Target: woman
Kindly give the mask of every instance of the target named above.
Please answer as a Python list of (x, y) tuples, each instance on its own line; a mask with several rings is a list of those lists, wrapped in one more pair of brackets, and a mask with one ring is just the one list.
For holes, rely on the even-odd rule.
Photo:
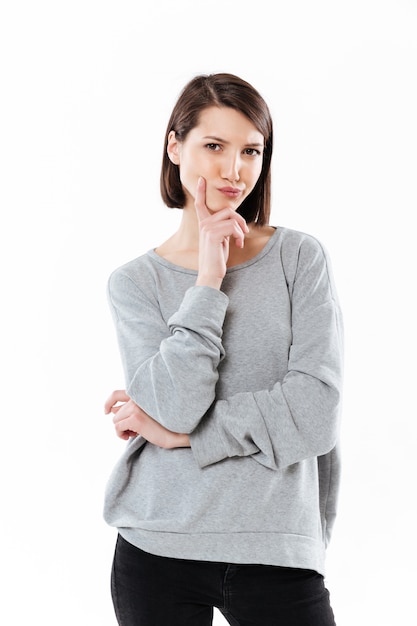
[(339, 472), (338, 439), (342, 370), (342, 321), (327, 255), (316, 238), (290, 229), (270, 226), (270, 170), (273, 132), (270, 112), (262, 97), (251, 85), (230, 73), (196, 77), (186, 85), (173, 110), (166, 132), (161, 177), (162, 198), (169, 207), (183, 209), (179, 229), (165, 243), (114, 271), (109, 280), (109, 300), (115, 322), (126, 379), (126, 391), (114, 391), (104, 407), (113, 417), (117, 435), (129, 442), (109, 481), (105, 501), (105, 520), (119, 529), (112, 573), (112, 596), (119, 625), (204, 626), (212, 623), (213, 607), (218, 607), (230, 624), (251, 626), (288, 625), (307, 626), (335, 624), (324, 579), (325, 551), (334, 522)]

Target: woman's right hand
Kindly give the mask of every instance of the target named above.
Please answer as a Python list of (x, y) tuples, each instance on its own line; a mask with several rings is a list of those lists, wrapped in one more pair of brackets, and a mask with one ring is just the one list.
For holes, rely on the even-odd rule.
[(199, 269), (196, 284), (209, 286), (219, 289), (221, 285), (226, 272), (229, 253), (230, 238), (234, 239), (235, 243), (238, 247), (243, 248), (245, 235), (249, 230), (244, 218), (233, 209), (225, 208), (212, 214), (208, 209), (206, 203), (206, 183), (204, 178), (200, 177), (197, 186), (195, 198), (195, 206), (199, 224)]
[(136, 404), (127, 394), (125, 390), (114, 390), (105, 403), (105, 414), (112, 413), (117, 436), (124, 440), (140, 435), (149, 442), (161, 448), (170, 449), (182, 447), (190, 447), (190, 442), (188, 434), (179, 433), (171, 431), (163, 426), (151, 417)]

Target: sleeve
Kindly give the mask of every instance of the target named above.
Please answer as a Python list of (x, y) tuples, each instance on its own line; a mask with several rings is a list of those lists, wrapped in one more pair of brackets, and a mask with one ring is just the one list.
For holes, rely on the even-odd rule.
[(327, 254), (317, 241), (313, 240), (299, 247), (293, 283), (290, 287), (292, 339), (286, 376), (270, 389), (236, 394), (228, 399), (215, 402), (210, 410), (190, 437), (192, 449), (198, 464), (203, 467), (231, 457), (249, 456), (268, 468), (277, 469), (288, 466), (310, 457), (323, 455), (333, 449), (338, 439), (343, 369), (343, 323)]
[(178, 309), (166, 322), (163, 318), (157, 299), (149, 294), (149, 289), (141, 289), (131, 277), (121, 270), (116, 270), (111, 276), (108, 283), (108, 297), (117, 332), (118, 341), (125, 375), (126, 390), (129, 396), (147, 413), (167, 428), (175, 432), (190, 433), (214, 401), (216, 383), (218, 379), (217, 367), (224, 354), (222, 343), (222, 331), (228, 300), (226, 295), (210, 287), (194, 286), (187, 290)]

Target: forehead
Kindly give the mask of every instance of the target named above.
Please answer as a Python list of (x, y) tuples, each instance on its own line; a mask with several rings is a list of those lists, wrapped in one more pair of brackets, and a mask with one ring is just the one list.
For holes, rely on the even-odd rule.
[(248, 143), (253, 144), (258, 143), (263, 144), (264, 138), (262, 134), (251, 121), (243, 114), (239, 111), (230, 107), (223, 107), (211, 106), (201, 111), (197, 126), (190, 132), (195, 135), (221, 138), (227, 141), (235, 141), (246, 144)]

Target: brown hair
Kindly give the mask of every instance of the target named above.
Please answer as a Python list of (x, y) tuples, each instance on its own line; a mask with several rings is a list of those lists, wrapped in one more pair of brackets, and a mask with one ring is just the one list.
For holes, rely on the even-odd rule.
[(178, 166), (172, 163), (167, 154), (168, 134), (174, 129), (178, 141), (184, 141), (191, 130), (198, 125), (201, 111), (211, 106), (229, 107), (239, 111), (249, 119), (264, 137), (265, 141), (261, 174), (254, 188), (237, 210), (247, 222), (262, 225), (268, 224), (270, 215), (271, 177), (270, 169), (273, 144), (273, 128), (271, 116), (267, 104), (258, 92), (247, 82), (234, 75), (225, 73), (219, 73), (208, 75), (199, 75), (192, 79), (183, 89), (173, 109), (166, 131), (160, 181), (160, 188), (163, 201), (169, 208), (183, 208), (185, 204), (185, 195), (180, 179)]

